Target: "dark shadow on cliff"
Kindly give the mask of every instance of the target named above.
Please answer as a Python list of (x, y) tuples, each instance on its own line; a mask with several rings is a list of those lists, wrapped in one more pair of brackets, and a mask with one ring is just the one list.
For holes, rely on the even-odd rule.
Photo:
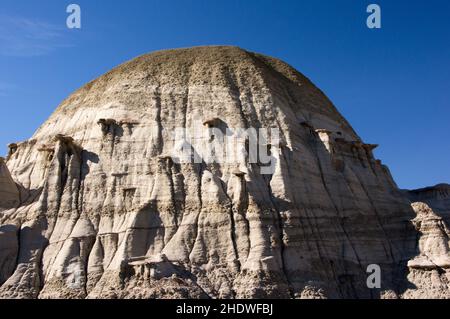
[[(336, 208), (336, 220), (347, 238), (359, 261), (359, 266), (351, 260), (347, 260), (343, 254), (340, 259), (330, 260), (331, 269), (337, 279), (337, 288), (342, 298), (359, 299), (379, 299), (382, 291), (392, 290), (399, 296), (408, 289), (416, 289), (415, 285), (407, 280), (408, 271), (407, 262), (419, 254), (417, 245), (419, 234), (411, 221), (416, 215), (409, 202), (399, 189), (385, 187), (380, 191), (392, 199), (394, 209), (401, 209), (402, 214), (394, 218), (385, 212), (382, 216), (383, 204), (377, 201), (375, 195), (371, 196), (371, 188), (366, 188), (369, 184), (363, 179), (359, 180), (358, 171), (353, 169), (353, 174), (357, 177), (362, 188), (366, 193), (368, 201), (372, 207), (370, 215), (361, 215), (359, 222), (369, 229), (378, 229), (377, 233), (378, 237), (371, 242), (361, 247), (360, 243), (365, 240), (366, 235), (352, 224), (345, 215), (331, 190), (338, 189), (349, 183), (345, 174), (345, 170), (339, 171), (334, 169), (332, 163), (332, 155), (317, 135), (313, 134), (309, 139), (309, 144), (316, 157), (323, 184), (329, 195), (330, 200)], [(381, 289), (367, 287), (367, 278), (372, 274), (367, 272), (367, 267), (372, 264), (379, 265), (381, 269)], [(359, 163), (354, 162), (353, 166), (361, 165), (362, 169), (367, 170), (366, 174), (373, 174), (373, 178), (380, 186), (382, 177), (371, 171), (369, 163)], [(388, 241), (390, 253), (386, 252), (386, 256), (381, 258), (380, 252), (389, 248), (384, 245), (383, 240)], [(403, 198), (402, 203), (394, 202), (394, 198)], [(391, 233), (388, 229), (396, 229), (398, 233)], [(346, 158), (346, 162), (351, 162), (352, 158)], [(359, 156), (358, 161), (364, 161)], [(392, 210), (392, 214), (399, 213)], [(379, 192), (378, 188), (372, 191)], [(358, 199), (354, 197), (355, 204)]]
[[(358, 256), (365, 256), (358, 264), (341, 252), (336, 252), (332, 255), (341, 257), (324, 258), (316, 267), (323, 267), (327, 278), (315, 278), (327, 284), (330, 290), (327, 297), (332, 298), (340, 298), (361, 299), (370, 298), (377, 299), (381, 297), (381, 291), (393, 290), (399, 296), (408, 289), (416, 289), (415, 285), (407, 280), (408, 272), (407, 262), (419, 254), (417, 242), (420, 235), (415, 228), (411, 221), (416, 215), (405, 196), (397, 189), (386, 189), (381, 190), (391, 196), (404, 198), (404, 203), (396, 204), (397, 209), (401, 209), (402, 215), (391, 219), (388, 215), (377, 216), (375, 209), (371, 215), (366, 215), (360, 222), (367, 225), (372, 229), (379, 229), (377, 236), (372, 243), (361, 246), (361, 242), (365, 235), (346, 220), (343, 213), (336, 204), (336, 216), (330, 219), (331, 223), (334, 219), (339, 222), (336, 226), (337, 232), (342, 226), (342, 231), (347, 235), (350, 242), (342, 241), (341, 247), (351, 245)], [(315, 229), (317, 238), (327, 238), (327, 233), (322, 231), (318, 223), (320, 216), (304, 216), (300, 213), (302, 204), (296, 200), (294, 195), (287, 192), (288, 200), (276, 197), (272, 192), (270, 186), (272, 175), (259, 175), (259, 165), (253, 165), (255, 171), (252, 181), (247, 181), (247, 189), (250, 196), (261, 199), (261, 206), (275, 209), (278, 214), (278, 218), (273, 218), (274, 225), (280, 233), (280, 242), (283, 238), (283, 229), (289, 233), (292, 227), (309, 227)], [(345, 176), (337, 172), (328, 172), (324, 165), (329, 152), (320, 140), (316, 140), (312, 143), (316, 153), (318, 164), (325, 171), (322, 176), (325, 189), (340, 189), (337, 185), (337, 178), (346, 183)], [(296, 156), (290, 148), (284, 146), (281, 152), (280, 161), (281, 177), (288, 186), (292, 177), (289, 166), (285, 159), (291, 159)], [(367, 278), (372, 274), (365, 271), (370, 264), (378, 264), (381, 268), (381, 289), (371, 289), (367, 287)], [(300, 276), (312, 274), (300, 274), (288, 268), (283, 270), (288, 281), (294, 281), (297, 285), (304, 280)], [(392, 258), (380, 257), (380, 250), (386, 249), (381, 241), (387, 241), (394, 250)], [(285, 211), (298, 216), (298, 225), (286, 225)], [(282, 251), (295, 248), (289, 245), (289, 236), (285, 232), (286, 247), (281, 247), (281, 260), (291, 257)], [(258, 189), (258, 181), (261, 177), (265, 181), (266, 189)], [(396, 229), (396, 233), (384, 232), (383, 229), (392, 229)], [(329, 196), (332, 202), (336, 198)], [(311, 253), (305, 251), (305, 255)], [(308, 272), (314, 273), (314, 269)], [(278, 219), (279, 224), (275, 225)]]
[(158, 239), (163, 239), (165, 235), (165, 226), (161, 218), (157, 203), (157, 200), (151, 200), (146, 204), (137, 212), (134, 220), (131, 226), (128, 230), (128, 232), (132, 232), (133, 236), (130, 241), (130, 246), (132, 248), (130, 257), (141, 257), (147, 254), (149, 247), (153, 246)]

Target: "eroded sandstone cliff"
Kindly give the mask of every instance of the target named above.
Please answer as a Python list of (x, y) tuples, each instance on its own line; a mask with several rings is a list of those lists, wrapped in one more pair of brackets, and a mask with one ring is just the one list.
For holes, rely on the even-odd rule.
[[(321, 91), (302, 75), (281, 61), (233, 47), (202, 47), (158, 52), (142, 56), (122, 65), (88, 84), (67, 98), (29, 140), (11, 145), (7, 160), (0, 164), (0, 298), (244, 298), (266, 297), (285, 298), (380, 298), (449, 297), (448, 226), (424, 204), (411, 204), (410, 197), (396, 186), (387, 168), (371, 152), (377, 146), (364, 143)], [(214, 127), (217, 121), (230, 128), (278, 128), (281, 140), (275, 172), (263, 175), (259, 163), (177, 163), (170, 155), (175, 142), (168, 132), (178, 127), (191, 128), (197, 120)], [(368, 289), (366, 268), (371, 264), (380, 265), (382, 272), (381, 289)], [(206, 139), (199, 144), (206, 146), (213, 141)]]

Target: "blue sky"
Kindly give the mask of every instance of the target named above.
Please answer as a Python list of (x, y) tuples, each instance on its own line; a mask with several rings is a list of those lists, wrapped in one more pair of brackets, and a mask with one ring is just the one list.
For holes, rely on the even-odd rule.
[[(160, 49), (218, 44), (235, 45), (285, 60), (307, 76), (326, 93), (366, 142), (380, 144), (376, 156), (389, 166), (399, 186), (403, 188), (416, 188), (444, 182), (450, 183), (450, 0), (370, 0), (273, 1), (263, 0), (217, 0), (213, 1), (133, 0), (124, 1), (60, 0), (0, 0), (0, 154), (6, 154), (6, 143), (28, 139), (64, 98), (79, 87), (121, 63), (141, 54)], [(66, 7), (71, 3), (80, 4), (82, 11), (82, 30), (70, 30), (66, 28)], [(371, 3), (380, 4), (382, 11), (382, 30), (371, 30), (366, 27), (366, 7)]]

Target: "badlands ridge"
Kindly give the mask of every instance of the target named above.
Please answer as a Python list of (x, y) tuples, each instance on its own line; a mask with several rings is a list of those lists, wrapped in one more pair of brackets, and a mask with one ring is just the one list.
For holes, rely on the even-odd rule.
[[(325, 95), (304, 76), (282, 61), (234, 47), (199, 47), (157, 52), (139, 57), (116, 68), (86, 85), (67, 98), (29, 140), (10, 144), (7, 158), (0, 159), (0, 298), (450, 298), (449, 218), (450, 214), (450, 186), (444, 184), (416, 191), (399, 190), (388, 169), (372, 152), (376, 145), (362, 141)], [(272, 174), (262, 174), (261, 164), (245, 160), (229, 163), (179, 163), (170, 155), (176, 144), (169, 132), (178, 127), (191, 128), (199, 121), (206, 124), (203, 128), (277, 128), (280, 133), (280, 145), (272, 149), (278, 160)], [(381, 268), (381, 288), (368, 289), (366, 268), (374, 263)], [(206, 138), (198, 141), (198, 148), (221, 142)]]

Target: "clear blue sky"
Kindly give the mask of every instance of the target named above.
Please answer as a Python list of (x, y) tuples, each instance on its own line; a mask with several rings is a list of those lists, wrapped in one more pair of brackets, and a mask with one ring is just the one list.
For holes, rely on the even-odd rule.
[[(381, 144), (375, 155), (390, 167), (396, 181), (403, 188), (415, 188), (450, 181), (450, 1), (446, 0), (333, 0), (283, 1), (239, 0), (156, 1), (148, 0), (109, 1), (95, 0), (42, 0), (38, 1), (12, 0), (0, 0), (0, 154), (6, 154), (6, 143), (28, 139), (62, 100), (77, 88), (123, 62), (141, 54), (160, 49), (217, 44), (235, 45), (285, 60), (307, 76), (327, 94), (366, 142)], [(80, 4), (82, 11), (82, 30), (70, 30), (66, 28), (66, 6), (71, 3)], [(366, 6), (371, 3), (378, 3), (382, 9), (382, 30), (371, 30), (366, 27)]]

